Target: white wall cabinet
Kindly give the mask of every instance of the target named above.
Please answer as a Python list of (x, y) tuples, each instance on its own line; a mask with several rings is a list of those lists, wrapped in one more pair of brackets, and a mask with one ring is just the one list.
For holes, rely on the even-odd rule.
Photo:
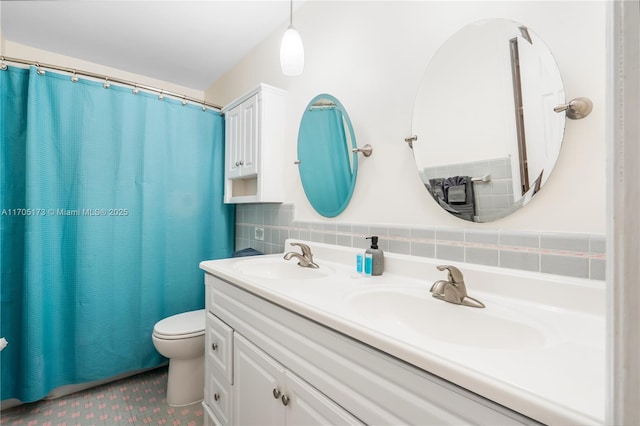
[(225, 203), (283, 202), (282, 166), (284, 125), (285, 91), (262, 83), (255, 89), (221, 109), (225, 116)]

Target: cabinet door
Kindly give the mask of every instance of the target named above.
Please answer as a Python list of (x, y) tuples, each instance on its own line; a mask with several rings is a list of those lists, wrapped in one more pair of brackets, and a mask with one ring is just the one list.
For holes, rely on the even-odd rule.
[(225, 113), (225, 159), (226, 177), (230, 179), (240, 177), (241, 173), (242, 143), (241, 126), (240, 119), (241, 121), (242, 106), (238, 106), (230, 110)]
[(241, 175), (246, 177), (258, 174), (258, 149), (260, 133), (259, 95), (254, 95), (242, 103), (242, 116), (241, 120), (242, 134), (242, 152), (240, 161), (241, 163)]
[[(281, 401), (281, 396), (284, 380), (284, 368), (270, 357), (237, 333), (234, 333), (234, 395), (233, 399), (234, 413), (234, 425), (284, 425), (285, 407)], [(274, 389), (276, 389), (278, 398), (274, 398)]]
[(362, 425), (364, 424), (341, 407), (297, 376), (291, 372), (287, 370), (285, 382), (286, 394), (289, 398), (286, 411), (286, 424), (291, 426), (302, 425), (316, 425), (320, 426), (329, 425)]

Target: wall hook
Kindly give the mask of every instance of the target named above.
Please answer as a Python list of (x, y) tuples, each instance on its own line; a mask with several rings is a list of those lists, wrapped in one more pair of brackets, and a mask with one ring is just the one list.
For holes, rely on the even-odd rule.
[(581, 119), (589, 115), (592, 110), (593, 105), (589, 98), (582, 97), (572, 99), (569, 103), (561, 105), (554, 107), (554, 111), (558, 113), (561, 112), (566, 111), (566, 116), (571, 119)]
[(351, 150), (354, 153), (358, 152), (362, 153), (365, 157), (367, 157), (371, 156), (373, 149), (371, 145), (369, 144), (367, 144), (363, 146), (365, 147), (359, 148), (355, 148)]

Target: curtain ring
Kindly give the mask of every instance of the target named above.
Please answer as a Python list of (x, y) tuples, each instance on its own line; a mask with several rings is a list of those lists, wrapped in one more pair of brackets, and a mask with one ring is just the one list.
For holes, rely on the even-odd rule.
[(183, 105), (181, 106), (185, 106), (187, 105), (186, 96), (187, 95), (183, 96), (183, 99), (181, 104)]
[(203, 100), (202, 106), (202, 110), (203, 112), (206, 111), (207, 108), (206, 107), (204, 102)]
[(70, 78), (72, 82), (76, 83), (77, 81), (78, 83), (78, 78), (76, 74), (76, 70), (73, 70), (73, 72), (71, 78)]
[(35, 63), (35, 65), (37, 69), (37, 74), (41, 76), (45, 75), (45, 70), (42, 69), (40, 64), (39, 63)]
[(109, 89), (110, 85), (108, 78), (109, 77), (105, 77), (105, 81), (103, 85), (103, 86), (105, 89)]
[(164, 91), (162, 88), (160, 95), (158, 97), (159, 100), (163, 100), (164, 98)]
[[(2, 70), (3, 71), (8, 69), (8, 66), (2, 61), (0, 61), (0, 70)], [(2, 59), (4, 60), (4, 56)]]
[(135, 84), (133, 89), (132, 92), (135, 96), (136, 95), (139, 93), (139, 88), (138, 90), (137, 84)]

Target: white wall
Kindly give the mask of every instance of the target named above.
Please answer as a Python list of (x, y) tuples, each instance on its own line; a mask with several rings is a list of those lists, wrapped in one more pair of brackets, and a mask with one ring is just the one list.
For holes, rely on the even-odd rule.
[[(234, 68), (206, 90), (206, 100), (223, 105), (262, 82), (288, 90), (287, 128), (284, 142), (286, 155), (286, 199), (296, 204), (296, 218), (302, 220), (326, 220), (315, 213), (306, 200), (295, 165), (297, 130), (305, 105), (318, 93), (330, 93), (340, 100), (350, 115), (359, 145), (370, 143), (374, 148), (373, 157), (360, 159), (357, 184), (350, 206), (333, 221), (372, 223), (431, 225), (542, 231), (578, 232), (605, 234), (605, 2), (593, 1), (546, 2), (420, 1), (413, 2), (323, 1), (310, 0), (294, 14), (294, 24), (300, 33), (305, 46), (305, 71), (301, 77), (283, 77), (279, 68), (279, 44), (287, 24), (263, 42)], [(445, 213), (428, 197), (415, 168), (412, 152), (402, 140), (410, 134), (413, 103), (422, 76), (431, 57), (441, 44), (464, 25), (486, 18), (505, 18), (520, 22), (535, 31), (552, 51), (562, 73), (567, 99), (585, 95), (594, 102), (594, 111), (584, 120), (567, 122), (563, 149), (553, 174), (543, 189), (527, 207), (504, 219), (486, 224), (463, 222)], [(464, 111), (460, 114), (461, 126), (464, 121)]]
[(2, 51), (3, 56), (32, 61), (64, 67), (72, 68), (117, 78), (162, 89), (173, 92), (177, 94), (190, 96), (196, 99), (204, 99), (204, 92), (168, 82), (106, 66), (32, 47), (11, 41), (3, 38)]

